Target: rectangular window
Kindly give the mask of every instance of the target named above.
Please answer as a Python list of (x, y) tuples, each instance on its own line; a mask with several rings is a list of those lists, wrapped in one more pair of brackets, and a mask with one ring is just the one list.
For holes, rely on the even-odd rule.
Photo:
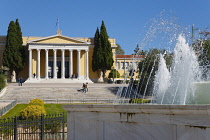
[(124, 69), (124, 62), (121, 62), (121, 69)]

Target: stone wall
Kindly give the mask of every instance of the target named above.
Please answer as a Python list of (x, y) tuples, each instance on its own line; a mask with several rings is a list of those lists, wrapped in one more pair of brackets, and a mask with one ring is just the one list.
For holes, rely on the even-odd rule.
[(210, 140), (210, 105), (64, 105), (63, 108), (68, 111), (68, 140), (201, 140)]

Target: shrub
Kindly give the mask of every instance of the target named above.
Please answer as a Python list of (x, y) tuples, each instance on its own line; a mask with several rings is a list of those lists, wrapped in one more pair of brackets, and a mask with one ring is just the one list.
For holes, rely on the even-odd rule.
[(34, 99), (30, 101), (29, 104), (30, 105), (37, 105), (45, 107), (44, 106), (44, 101), (40, 99)]
[(6, 86), (5, 77), (4, 75), (0, 74), (0, 89), (2, 89)]
[(43, 114), (44, 115), (46, 115), (46, 112), (43, 106), (37, 105), (30, 105), (28, 106), (24, 109), (20, 111), (20, 116), (24, 119), (32, 119), (37, 118)]
[(150, 103), (152, 101), (149, 99), (130, 99), (129, 103), (135, 103), (139, 104), (144, 103)]

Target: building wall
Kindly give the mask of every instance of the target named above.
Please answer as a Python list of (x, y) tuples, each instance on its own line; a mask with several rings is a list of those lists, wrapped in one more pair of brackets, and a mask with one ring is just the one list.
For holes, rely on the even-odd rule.
[[(23, 71), (20, 72), (19, 77), (23, 77), (23, 79), (27, 79), (29, 75), (29, 63), (28, 59), (29, 57), (29, 53), (27, 43), (33, 40), (34, 41), (38, 40), (38, 43), (80, 43), (79, 40), (84, 41), (90, 42), (88, 55), (89, 55), (88, 59), (89, 65), (89, 78), (93, 80), (95, 82), (97, 81), (100, 75), (98, 72), (93, 72), (92, 69), (92, 59), (94, 44), (94, 39), (92, 38), (84, 38), (72, 37), (72, 41), (71, 42), (71, 38), (59, 37), (55, 37), (49, 38), (50, 37), (45, 38), (47, 39), (39, 40), (46, 37), (38, 37), (24, 36), (23, 39), (23, 44), (25, 48), (26, 56), (26, 64), (23, 70)], [(81, 76), (85, 76), (86, 74), (86, 53), (83, 49), (80, 53), (81, 53), (80, 61), (81, 65), (80, 66), (80, 74)], [(45, 77), (45, 51), (43, 48), (40, 52), (40, 77), (43, 78)], [(4, 52), (5, 46), (6, 36), (0, 36), (0, 67), (2, 67), (2, 66), (3, 50)], [(32, 74), (34, 73), (37, 75), (36, 71), (37, 67), (37, 50), (33, 50), (32, 53)], [(73, 74), (77, 74), (77, 52), (75, 49), (73, 52)], [(112, 46), (116, 46), (116, 43), (114, 38), (110, 38), (109, 40)], [(115, 50), (114, 48), (112, 49), (114, 62), (113, 66), (115, 66)], [(49, 57), (53, 58), (53, 50), (49, 50), (48, 55), (50, 56)], [(61, 52), (59, 49), (57, 52), (57, 58), (60, 57), (61, 59)], [(69, 51), (66, 50), (65, 53), (65, 57), (68, 57), (69, 55)], [(106, 76), (107, 78), (110, 71), (108, 70), (106, 73)], [(78, 42), (76, 41), (75, 40), (75, 39), (79, 41)]]

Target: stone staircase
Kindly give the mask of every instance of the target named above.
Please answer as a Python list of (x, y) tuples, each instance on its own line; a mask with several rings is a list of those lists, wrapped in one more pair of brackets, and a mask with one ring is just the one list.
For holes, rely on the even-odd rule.
[(78, 91), (81, 89), (78, 87), (28, 87), (20, 86), (22, 87), (16, 86), (9, 86), (7, 89), (6, 93), (0, 98), (0, 100), (29, 100), (37, 98), (42, 99), (115, 99), (115, 96), (117, 92), (118, 87), (89, 87), (87, 93), (85, 93)]

